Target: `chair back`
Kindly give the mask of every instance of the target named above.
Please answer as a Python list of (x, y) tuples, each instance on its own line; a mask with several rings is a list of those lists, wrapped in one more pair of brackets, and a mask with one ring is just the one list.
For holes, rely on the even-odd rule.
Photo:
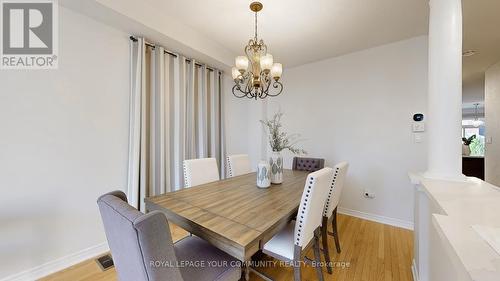
[(192, 159), (183, 161), (183, 166), (185, 187), (190, 187), (220, 180), (219, 173), (217, 163), (215, 158), (201, 158), (199, 159)]
[(182, 276), (178, 267), (174, 266), (177, 262), (173, 244), (168, 224), (165, 215), (158, 211), (153, 211), (145, 215), (126, 203), (126, 195), (120, 191), (116, 191), (101, 196), (97, 200), (106, 235), (118, 276), (120, 281), (143, 281), (168, 280), (183, 281)]
[(344, 184), (348, 169), (349, 165), (347, 162), (341, 162), (334, 167), (334, 174), (332, 182), (330, 186), (330, 189), (328, 193), (326, 202), (325, 204), (323, 216), (330, 218), (332, 215), (334, 210), (338, 205), (340, 201), (341, 194)]
[(250, 173), (251, 171), (251, 166), (249, 156), (246, 154), (240, 154), (236, 155), (233, 155), (227, 156), (227, 164), (229, 177), (233, 177), (241, 175)]
[(294, 236), (294, 244), (303, 248), (309, 243), (314, 236), (314, 231), (321, 226), (323, 209), (325, 205), (325, 199), (331, 183), (333, 175), (333, 169), (331, 168), (327, 167), (315, 172), (310, 173), (307, 178), (298, 211), (296, 221)]
[(292, 166), (292, 170), (299, 170), (313, 172), (321, 169), (324, 168), (324, 159), (320, 158), (314, 158), (298, 157), (294, 157), (293, 160)]

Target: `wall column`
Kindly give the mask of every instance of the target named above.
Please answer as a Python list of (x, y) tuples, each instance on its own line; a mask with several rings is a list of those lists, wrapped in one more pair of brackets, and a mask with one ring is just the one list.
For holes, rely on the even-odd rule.
[(464, 180), (465, 178), (462, 173), (462, 147), (461, 136), (462, 104), (462, 9), (461, 0), (430, 0), (429, 43), (429, 77), (427, 125), (428, 135), (428, 169), (424, 176), (430, 178), (434, 178), (454, 180)]

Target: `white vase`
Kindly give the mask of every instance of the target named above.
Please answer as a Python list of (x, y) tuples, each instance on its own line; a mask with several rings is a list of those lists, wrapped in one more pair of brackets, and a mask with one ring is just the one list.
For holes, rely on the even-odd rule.
[(466, 156), (470, 156), (471, 153), (470, 146), (463, 144), (462, 147), (462, 155)]
[(273, 152), (270, 158), (271, 176), (271, 183), (276, 184), (281, 184), (283, 181), (283, 159), (280, 152)]
[(271, 178), (270, 173), (271, 175), (271, 169), (269, 163), (265, 162), (266, 161), (262, 161), (258, 164), (257, 171), (257, 186), (260, 188), (268, 188), (271, 184)]

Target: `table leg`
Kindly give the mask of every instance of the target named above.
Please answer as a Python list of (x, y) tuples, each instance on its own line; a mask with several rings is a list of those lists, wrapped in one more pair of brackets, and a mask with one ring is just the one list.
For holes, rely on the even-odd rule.
[(250, 271), (248, 266), (246, 264), (243, 269), (244, 269), (244, 275), (245, 281), (249, 281), (250, 277), (249, 278)]
[(262, 273), (254, 268), (250, 267), (247, 267), (247, 271), (249, 272), (251, 271), (255, 274), (261, 278), (266, 281), (274, 281), (273, 279), (266, 275), (267, 274)]

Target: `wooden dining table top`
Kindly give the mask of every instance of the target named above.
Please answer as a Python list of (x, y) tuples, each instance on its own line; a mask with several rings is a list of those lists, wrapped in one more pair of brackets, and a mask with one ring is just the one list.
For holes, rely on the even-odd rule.
[(176, 191), (152, 197), (145, 198), (147, 211), (158, 210), (166, 214), (168, 220), (178, 225), (191, 233), (204, 239), (242, 261), (249, 260), (252, 255), (262, 248), (263, 244), (280, 230), (296, 215), (308, 173), (304, 171), (284, 170), (283, 183), (276, 185), (272, 185), (266, 189), (261, 189), (256, 186), (256, 173), (251, 173)]

